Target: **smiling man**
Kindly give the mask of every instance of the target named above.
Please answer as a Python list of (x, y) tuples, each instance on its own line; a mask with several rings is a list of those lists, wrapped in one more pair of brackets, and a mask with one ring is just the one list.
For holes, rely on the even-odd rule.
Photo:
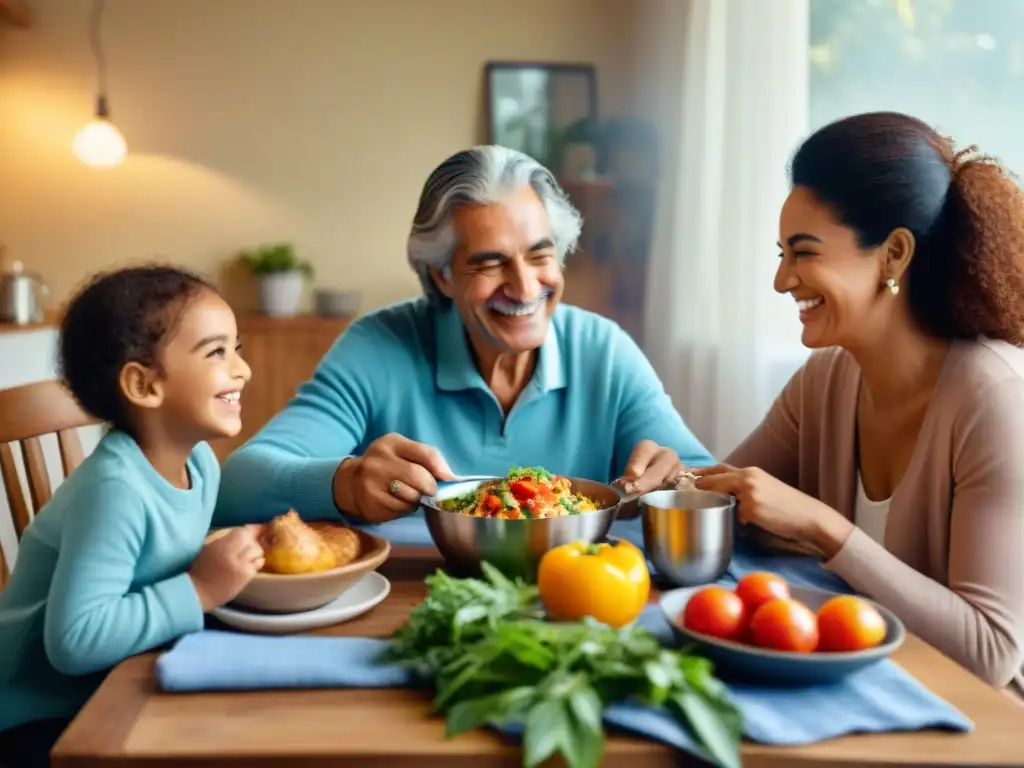
[(342, 335), (290, 404), (224, 464), (216, 524), (263, 521), (294, 507), (304, 518), (320, 518), (341, 512), (363, 524), (387, 524), (382, 533), (394, 542), (429, 543), (422, 517), (414, 514), (420, 494), (434, 494), (437, 482), (461, 474), (504, 475), (511, 465), (540, 465), (553, 472), (602, 481), (620, 480), (627, 491), (651, 490), (676, 477), (684, 466), (705, 466), (714, 462), (674, 409), (658, 377), (635, 343), (614, 322), (560, 302), (564, 288), (563, 263), (578, 241), (583, 221), (549, 171), (530, 157), (499, 146), (481, 146), (452, 155), (431, 173), (423, 189), (408, 241), (408, 260), (423, 284), (425, 296), (361, 316)]

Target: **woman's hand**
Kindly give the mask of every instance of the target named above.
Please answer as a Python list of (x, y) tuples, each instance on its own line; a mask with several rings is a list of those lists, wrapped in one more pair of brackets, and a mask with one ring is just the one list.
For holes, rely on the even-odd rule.
[(373, 441), (362, 456), (350, 458), (342, 462), (335, 476), (334, 485), (335, 502), (341, 510), (360, 517), (371, 523), (383, 523), (416, 510), (421, 495), (434, 495), (437, 490), (437, 480), (455, 480), (454, 476), (444, 459), (436, 448), (416, 442), (392, 432)]
[(668, 482), (676, 480), (687, 469), (673, 449), (661, 446), (650, 440), (643, 440), (636, 445), (628, 459), (624, 473), (615, 483), (621, 485), (626, 494), (645, 493), (659, 488)]
[(700, 490), (730, 494), (736, 497), (738, 520), (744, 524), (752, 524), (776, 536), (812, 545), (830, 559), (838, 552), (854, 527), (853, 523), (822, 502), (784, 483), (761, 469), (754, 467), (740, 469), (724, 464), (693, 471), (698, 477), (694, 485)]

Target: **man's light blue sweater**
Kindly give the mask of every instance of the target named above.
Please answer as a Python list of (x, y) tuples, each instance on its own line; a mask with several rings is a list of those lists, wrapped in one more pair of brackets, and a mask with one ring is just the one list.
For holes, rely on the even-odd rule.
[[(372, 441), (391, 432), (437, 447), (454, 473), (502, 475), (513, 465), (540, 465), (553, 472), (607, 482), (621, 475), (634, 446), (644, 438), (675, 449), (686, 465), (707, 466), (714, 461), (678, 415), (652, 367), (633, 340), (613, 321), (575, 307), (562, 305), (555, 311), (531, 381), (507, 415), (477, 370), (461, 318), (454, 308), (440, 309), (419, 298), (380, 309), (358, 319), (340, 337), (290, 403), (225, 462), (214, 523), (220, 525), (265, 521), (294, 507), (305, 519), (337, 516), (332, 481), (340, 462), (347, 456), (361, 455)], [(380, 526), (383, 536), (395, 531), (396, 522)]]

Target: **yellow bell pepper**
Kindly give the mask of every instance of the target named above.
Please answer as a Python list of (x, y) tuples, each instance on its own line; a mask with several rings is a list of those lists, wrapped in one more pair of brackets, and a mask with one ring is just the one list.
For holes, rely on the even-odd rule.
[(647, 603), (650, 592), (650, 576), (644, 555), (636, 546), (623, 539), (610, 543), (587, 544), (583, 542), (575, 542), (554, 548), (546, 553), (540, 561), (538, 573), (538, 586), (541, 599), (550, 617), (557, 621), (575, 621), (587, 616), (612, 627), (619, 628), (635, 620)]

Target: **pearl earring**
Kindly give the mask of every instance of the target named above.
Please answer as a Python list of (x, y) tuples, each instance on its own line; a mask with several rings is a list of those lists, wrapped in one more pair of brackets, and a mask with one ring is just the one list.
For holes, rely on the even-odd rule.
[(885, 281), (885, 285), (894, 297), (896, 295), (899, 293), (899, 286), (894, 278), (889, 278)]

